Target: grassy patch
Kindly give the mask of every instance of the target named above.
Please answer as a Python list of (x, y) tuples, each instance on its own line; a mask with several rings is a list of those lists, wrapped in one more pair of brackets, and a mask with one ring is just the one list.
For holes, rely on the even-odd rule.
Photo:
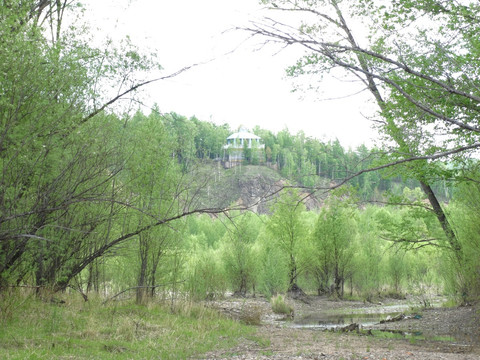
[(435, 336), (430, 339), (434, 341), (447, 342), (454, 342), (456, 341), (455, 338), (454, 338), (450, 336)]
[(239, 318), (242, 323), (246, 325), (257, 325), (255, 326), (261, 325), (261, 320), (262, 310), (260, 307), (252, 306), (243, 306), (241, 309), (240, 318)]
[(407, 339), (410, 343), (415, 344), (419, 341), (426, 340), (430, 341), (447, 342), (452, 342), (456, 340), (452, 337), (448, 336), (438, 336), (428, 337), (424, 335), (420, 332), (411, 332), (393, 331), (371, 330), (362, 330), (360, 334), (373, 336), (374, 338), (383, 339)]
[(459, 306), (459, 305), (458, 301), (453, 298), (450, 298), (442, 304), (442, 307), (447, 308), (454, 308)]
[(291, 306), (286, 302), (284, 297), (281, 295), (277, 295), (271, 298), (271, 304), (273, 312), (279, 314), (292, 315), (294, 310), (292, 306)]
[(195, 356), (212, 350), (232, 347), (242, 339), (251, 335), (255, 330), (218, 314), (214, 311), (195, 304), (187, 304), (171, 309), (158, 304), (149, 304), (145, 306), (139, 306), (129, 303), (111, 303), (103, 306), (100, 301), (92, 300), (86, 303), (67, 298), (65, 304), (53, 304), (31, 298), (27, 300), (18, 298), (20, 306), (10, 313), (8, 317), (1, 319), (0, 344), (0, 359), (37, 358), (68, 358), (72, 359), (87, 358), (117, 359), (144, 358), (179, 359)]
[(261, 347), (266, 348), (270, 346), (271, 346), (271, 340), (269, 339), (262, 338), (255, 336), (250, 336), (246, 338), (252, 341), (259, 345)]

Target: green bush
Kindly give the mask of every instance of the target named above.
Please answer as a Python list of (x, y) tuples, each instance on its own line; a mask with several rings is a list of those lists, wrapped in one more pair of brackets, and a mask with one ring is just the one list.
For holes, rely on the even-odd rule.
[(287, 303), (282, 295), (277, 295), (271, 298), (271, 303), (273, 312), (278, 314), (293, 315), (294, 310), (292, 306)]
[(288, 268), (286, 259), (278, 248), (269, 244), (267, 240), (263, 239), (264, 243), (260, 245), (258, 251), (259, 255), (258, 268), (258, 272), (256, 276), (256, 281), (258, 285), (258, 289), (265, 297), (270, 298), (272, 295), (286, 291), (288, 287)]
[(261, 319), (262, 311), (260, 307), (256, 306), (243, 306), (241, 310), (240, 316), (240, 320), (243, 324), (248, 325), (261, 325)]
[(222, 267), (214, 260), (219, 256), (213, 251), (207, 251), (190, 260), (187, 266), (186, 274), (185, 289), (192, 300), (210, 300), (223, 297), (226, 290), (226, 282), (225, 277), (222, 271)]

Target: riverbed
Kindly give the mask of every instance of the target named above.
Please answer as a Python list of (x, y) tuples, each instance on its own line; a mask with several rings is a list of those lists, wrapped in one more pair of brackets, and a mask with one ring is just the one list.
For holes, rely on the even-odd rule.
[[(480, 327), (478, 307), (472, 306), (443, 308), (444, 297), (435, 297), (430, 303), (431, 309), (421, 309), (422, 302), (412, 297), (405, 299), (386, 299), (373, 303), (358, 301), (344, 301), (331, 299), (327, 297), (307, 296), (300, 298), (287, 300), (294, 308), (293, 318), (273, 313), (269, 302), (263, 298), (227, 298), (209, 304), (229, 316), (241, 318), (247, 313), (260, 313), (260, 319), (257, 332), (258, 336), (265, 339), (263, 345), (247, 340), (231, 352), (228, 358), (243, 359), (372, 359), (480, 359)], [(342, 332), (341, 328), (354, 323), (358, 325), (358, 331)], [(397, 321), (389, 321), (400, 314), (406, 314), (404, 319)], [(224, 358), (222, 354), (211, 354), (207, 358)]]

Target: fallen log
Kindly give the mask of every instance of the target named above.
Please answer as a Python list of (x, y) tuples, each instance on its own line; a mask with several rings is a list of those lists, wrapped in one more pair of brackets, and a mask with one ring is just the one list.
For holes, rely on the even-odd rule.
[(386, 319), (380, 321), (380, 325), (381, 324), (392, 322), (400, 321), (405, 319), (405, 315), (404, 314), (400, 314), (398, 315), (393, 317), (389, 316), (388, 315)]
[(347, 332), (358, 331), (359, 329), (359, 325), (357, 323), (353, 323), (346, 326), (342, 327), (338, 329), (341, 332)]

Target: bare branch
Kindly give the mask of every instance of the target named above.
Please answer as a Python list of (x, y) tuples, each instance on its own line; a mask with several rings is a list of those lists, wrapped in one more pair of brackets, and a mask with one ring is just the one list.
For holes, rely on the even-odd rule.
[(320, 190), (326, 190), (325, 192), (338, 188), (342, 186), (351, 180), (365, 173), (381, 170), (403, 164), (416, 161), (435, 160), (443, 158), (459, 153), (465, 152), (469, 150), (478, 149), (480, 148), (480, 143), (474, 143), (474, 144), (430, 155), (416, 156), (411, 157), (402, 159), (382, 165), (377, 166), (371, 168), (363, 169), (343, 179), (338, 183), (332, 186), (328, 187), (319, 187), (315, 188), (301, 187), (296, 188), (301, 188), (313, 190), (314, 191), (303, 199), (305, 199), (312, 195), (316, 192)]
[[(239, 29), (250, 32), (254, 35), (259, 35), (263, 37), (276, 39), (281, 43), (289, 45), (296, 44), (302, 46), (315, 53), (319, 53), (327, 57), (335, 64), (356, 73), (364, 74), (369, 79), (376, 79), (391, 86), (401, 93), (404, 97), (416, 107), (438, 119), (457, 126), (463, 129), (474, 132), (480, 132), (480, 128), (452, 118), (436, 111), (431, 107), (420, 101), (412, 97), (408, 92), (403, 89), (401, 85), (387, 76), (387, 73), (383, 75), (372, 70), (366, 66), (352, 64), (344, 61), (337, 55), (346, 52), (365, 55), (382, 61), (383, 62), (394, 66), (396, 70), (401, 70), (408, 74), (427, 81), (437, 86), (445, 91), (449, 94), (454, 94), (475, 102), (480, 104), (480, 97), (472, 93), (468, 93), (457, 89), (450, 84), (418, 71), (399, 61), (370, 50), (364, 49), (357, 45), (342, 17), (342, 29), (344, 29), (349, 37), (350, 46), (316, 40), (307, 34), (302, 34), (298, 37), (293, 34), (299, 31), (290, 26), (271, 19), (265, 19), (273, 23), (272, 24), (258, 23), (252, 23), (253, 28), (239, 28)], [(361, 57), (360, 62), (365, 60)]]
[(116, 102), (121, 98), (126, 95), (135, 91), (140, 88), (153, 83), (160, 81), (169, 79), (177, 76), (197, 66), (205, 64), (210, 62), (214, 60), (209, 60), (209, 61), (193, 64), (182, 68), (168, 75), (164, 76), (158, 78), (145, 81), (137, 84), (131, 87), (125, 91), (119, 94), (104, 104), (99, 108), (95, 110), (89, 114), (80, 121), (80, 124), (85, 123), (108, 107)]
[(121, 295), (126, 292), (131, 290), (144, 289), (153, 289), (170, 285), (176, 284), (180, 284), (185, 282), (185, 280), (181, 281), (180, 281), (172, 283), (164, 284), (149, 286), (137, 286), (128, 288), (118, 293), (111, 297), (106, 299), (102, 304), (103, 305)]

